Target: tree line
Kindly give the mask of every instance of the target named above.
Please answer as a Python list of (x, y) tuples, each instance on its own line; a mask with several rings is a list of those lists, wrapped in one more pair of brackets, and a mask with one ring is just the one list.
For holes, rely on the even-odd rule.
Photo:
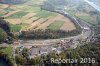
[(3, 19), (5, 18), (0, 18), (0, 43), (4, 42), (7, 43), (12, 43), (12, 41), (14, 37), (14, 36), (11, 32), (10, 28), (10, 24)]
[(47, 29), (46, 30), (38, 29), (37, 30), (27, 31), (22, 31), (20, 35), (19, 36), (20, 39), (53, 39), (62, 38), (70, 36), (75, 36), (81, 33), (81, 30), (75, 30), (77, 29), (70, 31), (56, 30), (57, 31), (53, 30)]

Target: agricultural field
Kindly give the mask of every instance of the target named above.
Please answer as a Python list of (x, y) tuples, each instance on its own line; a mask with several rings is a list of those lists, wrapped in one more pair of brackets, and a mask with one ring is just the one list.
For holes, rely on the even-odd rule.
[[(66, 9), (66, 10), (70, 15), (75, 16), (75, 17), (80, 19), (86, 22), (91, 24), (92, 25), (97, 25), (98, 23), (97, 17), (97, 13), (95, 9), (90, 6), (85, 4), (84, 6), (80, 5), (78, 5), (74, 6), (74, 5), (69, 8), (69, 5), (67, 8), (69, 9)], [(82, 10), (82, 8), (83, 8), (83, 9)]]
[(3, 16), (4, 14), (5, 13), (0, 13), (0, 16)]
[(81, 16), (76, 14), (79, 19), (80, 17), (80, 19), (93, 25), (94, 25), (98, 24), (97, 17), (96, 16), (84, 15), (86, 16), (82, 15)]
[(7, 8), (9, 6), (5, 4), (0, 4), (0, 8), (3, 9)]
[(64, 22), (59, 20), (60, 21), (56, 21), (49, 25), (48, 28), (48, 29), (55, 30), (59, 30), (62, 25), (64, 24)]
[[(57, 16), (49, 17), (50, 18), (45, 21), (45, 22), (43, 22), (42, 24), (40, 24), (40, 26), (38, 26), (36, 29), (51, 29), (51, 30), (54, 30), (55, 29), (55, 30), (64, 30), (64, 31), (70, 31), (76, 29), (75, 25), (67, 18), (62, 15), (60, 15), (60, 14), (55, 16)], [(57, 28), (57, 29), (55, 29), (55, 28)], [(54, 28), (54, 27), (56, 27)], [(56, 23), (57, 22), (57, 23)], [(70, 26), (69, 25), (70, 25)], [(53, 29), (54, 28), (54, 29)]]
[(5, 10), (1, 9), (0, 10), (0, 16), (2, 16), (7, 12)]
[(54, 17), (56, 14), (48, 11), (42, 10), (43, 11), (39, 11), (37, 15), (36, 16), (36, 17), (45, 18), (46, 18), (53, 15)]
[(4, 10), (8, 12), (15, 11), (13, 9), (9, 8), (5, 8)]
[(11, 31), (12, 32), (17, 32), (21, 30), (21, 25), (16, 25), (12, 24), (10, 25)]
[[(65, 17), (57, 13), (52, 12), (44, 10), (41, 10), (40, 5), (40, 3), (43, 3), (41, 2), (45, 0), (38, 0), (40, 1), (35, 4), (36, 5), (32, 4), (28, 4), (30, 3), (28, 2), (24, 4), (19, 4), (11, 5), (8, 7), (9, 6), (5, 4), (5, 5), (3, 4), (4, 7), (2, 8), (1, 6), (0, 9), (2, 9), (2, 11), (4, 12), (0, 13), (0, 16), (5, 17), (5, 20), (10, 23), (10, 27), (12, 32), (19, 32), (20, 30), (24, 31), (29, 30), (44, 29), (45, 31), (45, 29), (58, 30), (63, 30), (67, 31), (76, 29), (75, 28), (75, 25)], [(70, 25), (73, 27), (68, 27), (68, 25)], [(1, 3), (0, 5), (2, 5)], [(54, 28), (56, 29), (53, 29)], [(66, 28), (68, 29), (65, 29)]]
[(20, 18), (26, 15), (27, 14), (29, 14), (27, 12), (19, 11), (20, 12), (16, 12), (16, 13), (9, 16), (8, 18)]

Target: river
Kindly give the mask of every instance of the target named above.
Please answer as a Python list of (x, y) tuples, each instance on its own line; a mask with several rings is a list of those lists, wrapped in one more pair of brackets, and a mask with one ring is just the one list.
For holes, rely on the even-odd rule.
[(0, 58), (0, 66), (9, 66), (5, 59)]
[(100, 12), (100, 6), (97, 5), (92, 2), (91, 2), (87, 0), (83, 0), (86, 2), (98, 11)]

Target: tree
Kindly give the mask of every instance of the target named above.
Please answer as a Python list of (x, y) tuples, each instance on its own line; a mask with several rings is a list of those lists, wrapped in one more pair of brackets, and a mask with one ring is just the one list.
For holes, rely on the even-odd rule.
[(4, 30), (0, 28), (0, 42), (5, 41), (7, 38), (7, 34)]
[(21, 55), (16, 55), (18, 56), (15, 56), (16, 63), (19, 65), (25, 65), (25, 64), (27, 61), (27, 59), (22, 57)]
[[(12, 59), (10, 58), (9, 57), (9, 56), (1, 51), (0, 50), (0, 59), (3, 59), (7, 64), (7, 66), (14, 66), (13, 63)], [(0, 49), (1, 50), (1, 47)], [(1, 66), (1, 65), (0, 64), (0, 66)]]
[(98, 25), (100, 25), (100, 12), (97, 16)]
[(1, 19), (0, 20), (0, 28), (2, 28), (5, 32), (9, 33), (10, 31), (9, 22), (8, 24), (5, 20)]

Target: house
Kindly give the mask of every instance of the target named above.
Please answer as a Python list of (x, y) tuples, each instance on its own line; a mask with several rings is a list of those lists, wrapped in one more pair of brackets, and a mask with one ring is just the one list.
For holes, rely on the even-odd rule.
[(40, 54), (43, 55), (47, 55), (47, 54), (52, 52), (51, 47), (45, 46), (46, 47), (41, 47), (40, 50)]
[(0, 46), (1, 47), (9, 47), (9, 45), (5, 43), (2, 43)]
[(17, 40), (16, 42), (15, 40), (13, 44), (18, 45), (20, 44), (20, 41)]
[(39, 51), (39, 52), (41, 55), (45, 55), (49, 53), (47, 51), (48, 47), (41, 47)]
[(39, 48), (31, 48), (29, 51), (30, 56), (34, 56), (32, 57), (37, 56), (41, 53), (39, 53)]

